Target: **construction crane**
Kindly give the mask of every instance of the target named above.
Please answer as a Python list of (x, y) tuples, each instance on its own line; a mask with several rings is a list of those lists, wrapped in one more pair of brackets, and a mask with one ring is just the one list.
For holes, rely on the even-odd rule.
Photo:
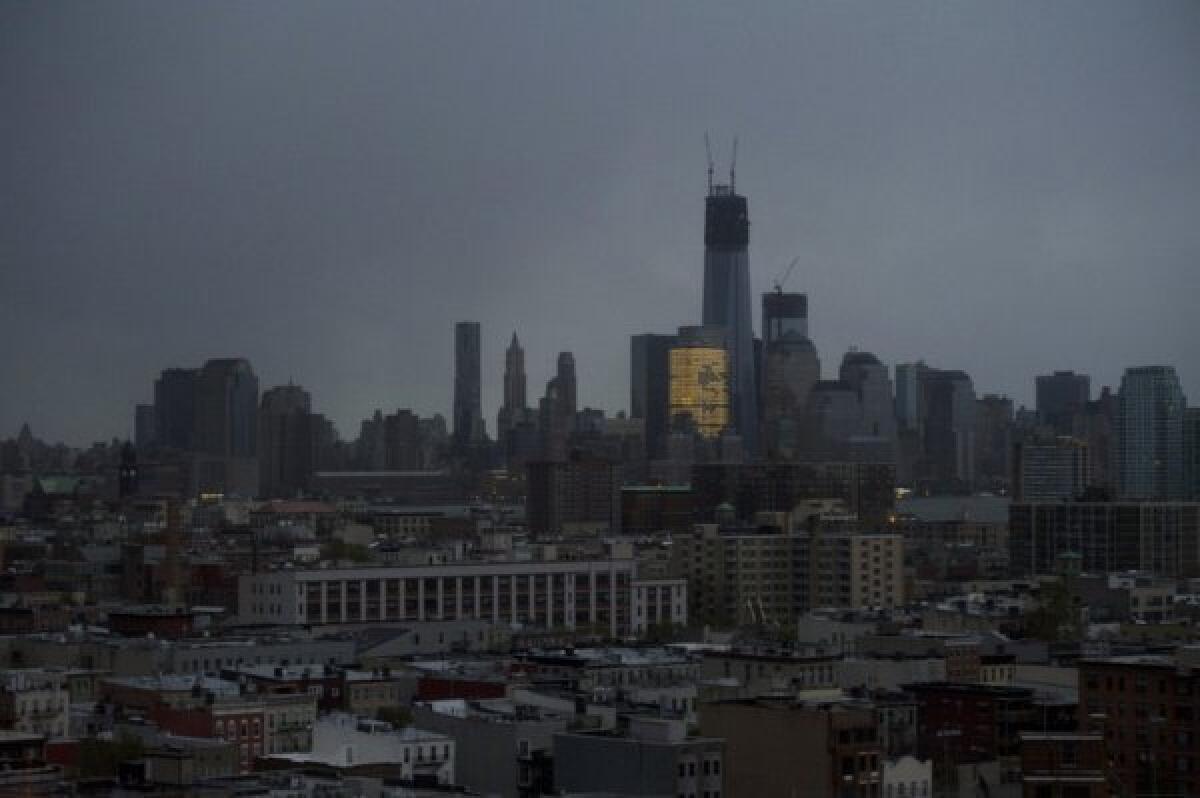
[(714, 164), (709, 136), (706, 131), (704, 137), (707, 161), (707, 168), (708, 190), (709, 194), (712, 195), (713, 185)]
[(798, 256), (793, 259), (782, 277), (774, 283), (774, 290), (776, 294), (782, 294), (784, 285), (801, 258)]

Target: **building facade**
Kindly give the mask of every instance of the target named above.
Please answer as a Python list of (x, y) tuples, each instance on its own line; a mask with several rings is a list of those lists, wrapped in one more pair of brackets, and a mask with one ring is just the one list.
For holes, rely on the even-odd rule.
[(1118, 395), (1116, 433), (1116, 463), (1118, 496), (1125, 499), (1176, 501), (1184, 499), (1184, 469), (1183, 436), (1186, 401), (1174, 368), (1167, 366), (1152, 366), (1126, 369)]
[(633, 634), (632, 608), (635, 561), (628, 560), (473, 563), (434, 566), (293, 570), (241, 575), (239, 579), (239, 615), (244, 623), (268, 623), (278, 625), (317, 625), (438, 620), (482, 619), (498, 624), (516, 624), (553, 630), (590, 630), (617, 638)]

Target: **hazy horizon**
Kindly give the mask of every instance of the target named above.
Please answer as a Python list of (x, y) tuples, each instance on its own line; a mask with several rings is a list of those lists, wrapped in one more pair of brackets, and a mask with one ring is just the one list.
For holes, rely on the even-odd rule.
[(42, 439), (78, 445), (132, 434), (134, 404), (149, 402), (160, 370), (233, 355), (249, 358), (264, 389), (295, 380), (348, 439), (375, 409), (451, 414), (454, 321), (482, 323), (484, 416), (491, 436), (501, 396), (504, 350), (514, 329), (525, 347), (530, 401), (536, 405), (561, 349), (575, 352), (581, 406), (628, 410), (629, 336), (699, 322), (706, 131), (724, 173), (732, 135), (739, 136), (738, 190), (749, 198), (751, 281), (756, 298), (799, 256), (786, 290), (809, 294), (810, 330), (829, 378), (850, 346), (874, 352), (889, 366), (915, 360), (970, 372), (978, 394), (1001, 393), (1031, 405), (1034, 375), (1064, 368), (1092, 375), (1093, 396), (1131, 365), (1173, 364), (1194, 405), (1200, 392), (1195, 305), (1200, 283), (1200, 4), (1190, 2), (932, 3), (765, 3), (738, 10), (721, 3), (516, 4), (12, 2), (0, 4), (0, 355), (0, 438), (14, 436), (26, 420)]

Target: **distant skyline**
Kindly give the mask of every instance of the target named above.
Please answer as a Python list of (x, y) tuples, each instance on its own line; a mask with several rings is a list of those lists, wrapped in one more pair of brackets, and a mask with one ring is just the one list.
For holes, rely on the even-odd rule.
[(525, 349), (529, 402), (536, 404), (562, 350), (575, 352), (580, 406), (628, 410), (630, 335), (699, 323), (703, 279), (704, 133), (711, 135), (721, 175), (734, 133), (739, 137), (738, 190), (749, 198), (751, 279), (757, 332), (760, 297), (799, 255), (786, 290), (808, 293), (811, 335), (829, 379), (850, 345), (874, 352), (888, 367), (916, 359), (971, 374), (978, 394), (1001, 393), (1032, 406), (1035, 375), (1066, 368), (1091, 375), (1093, 396), (1130, 366), (1174, 365), (1192, 405), (1200, 404), (1200, 223), (1200, 4), (1189, 2), (932, 3), (768, 2), (741, 9), (715, 2), (569, 4), (52, 2), (0, 4), (0, 438), (14, 436), (26, 420), (40, 438), (78, 445), (133, 433), (134, 406), (151, 400), (159, 371), (237, 355), (251, 360), (263, 390), (294, 380), (349, 439), (375, 408), (451, 416), (455, 321), (481, 322), (483, 416), (492, 437), (503, 392), (504, 351), (515, 329)]

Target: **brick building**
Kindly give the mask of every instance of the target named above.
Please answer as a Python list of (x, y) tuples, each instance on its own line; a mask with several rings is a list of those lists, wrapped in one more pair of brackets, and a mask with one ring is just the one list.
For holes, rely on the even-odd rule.
[(1127, 656), (1079, 662), (1080, 730), (1103, 735), (1114, 778), (1126, 792), (1189, 795), (1200, 795), (1200, 667), (1182, 659), (1157, 656)]

